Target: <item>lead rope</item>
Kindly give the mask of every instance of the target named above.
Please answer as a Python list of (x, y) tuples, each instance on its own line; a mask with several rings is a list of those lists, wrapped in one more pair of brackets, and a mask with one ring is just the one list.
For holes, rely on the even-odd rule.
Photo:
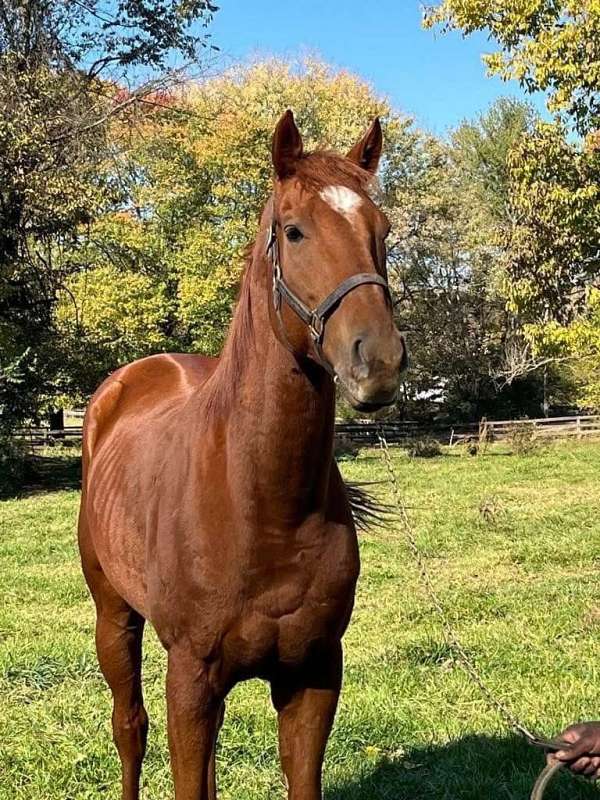
[(531, 795), (530, 800), (542, 800), (546, 788), (557, 772), (562, 768), (563, 764), (559, 761), (548, 762), (538, 777), (535, 784)]
[[(389, 447), (381, 424), (377, 433), (383, 460), (391, 483), (394, 501), (399, 513), (406, 539), (418, 568), (422, 584), (430, 601), (438, 614), (441, 622), (444, 638), (449, 648), (455, 655), (458, 663), (475, 684), (490, 707), (494, 709), (507, 724), (512, 729), (530, 744), (539, 746), (540, 741), (514, 714), (506, 704), (495, 696), (481, 676), (472, 660), (466, 652), (454, 631), (435, 589), (418, 544), (404, 503), (402, 499), (390, 455)], [(535, 784), (529, 800), (542, 800), (546, 788), (554, 776), (564, 765), (558, 761), (551, 761), (544, 767)]]
[(441, 621), (445, 640), (450, 649), (454, 652), (461, 667), (477, 686), (482, 694), (491, 706), (495, 709), (508, 725), (529, 742), (535, 742), (538, 738), (520, 722), (504, 702), (497, 699), (479, 674), (473, 662), (456, 636), (434, 587), (423, 557), (418, 545), (404, 504), (402, 500), (395, 472), (391, 460), (388, 443), (381, 427), (377, 433), (382, 454), (392, 487), (395, 505), (399, 512), (406, 540), (419, 570), (421, 580), (430, 601), (437, 612)]

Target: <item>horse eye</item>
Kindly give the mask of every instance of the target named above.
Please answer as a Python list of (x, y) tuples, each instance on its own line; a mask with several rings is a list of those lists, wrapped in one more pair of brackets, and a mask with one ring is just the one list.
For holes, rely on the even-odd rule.
[(303, 234), (296, 226), (290, 225), (285, 228), (285, 234), (288, 240), (292, 242), (299, 242), (303, 238)]

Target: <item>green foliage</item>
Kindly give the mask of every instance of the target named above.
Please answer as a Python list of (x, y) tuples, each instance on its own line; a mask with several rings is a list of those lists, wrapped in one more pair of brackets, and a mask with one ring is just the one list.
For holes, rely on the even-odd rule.
[[(502, 3), (495, 0), (444, 0), (426, 9), (425, 25), (462, 29), (466, 34), (484, 30), (500, 49), (484, 57), (491, 73), (507, 78), (515, 78), (530, 91), (546, 91), (549, 109), (557, 117), (553, 123), (528, 123), (529, 135), (514, 143), (508, 164), (508, 223), (502, 255), (505, 287), (513, 314), (518, 315), (537, 356), (569, 358), (571, 365), (563, 369), (580, 384), (579, 402), (596, 407), (598, 397), (593, 376), (587, 389), (585, 373), (590, 364), (595, 372), (594, 352), (587, 347), (587, 335), (597, 316), (589, 306), (590, 289), (596, 282), (600, 264), (600, 144), (597, 131), (600, 123), (600, 5), (599, 0), (534, 0), (530, 2)], [(569, 135), (569, 121), (585, 139), (576, 139)]]
[(583, 143), (569, 141), (563, 128), (559, 124), (540, 123), (514, 149), (510, 161), (512, 227), (508, 249), (508, 265), (509, 291), (515, 308), (537, 321), (547, 319), (563, 323), (573, 319), (585, 304), (585, 288), (600, 270), (600, 149)]
[[(65, 118), (81, 118), (89, 102), (78, 93), (79, 79), (74, 75), (62, 75), (44, 64), (26, 71), (18, 70), (16, 54), (0, 55), (0, 383), (3, 387), (4, 401), (0, 410), (0, 428), (14, 421), (35, 415), (42, 397), (50, 390), (56, 364), (61, 360), (61, 347), (51, 322), (56, 290), (68, 268), (64, 253), (77, 250), (78, 231), (100, 207), (108, 189), (98, 171), (97, 151), (103, 147), (103, 135), (97, 128), (77, 137), (63, 138)], [(15, 369), (18, 373), (19, 387), (13, 382)]]
[[(116, 66), (127, 69), (138, 66), (160, 69), (166, 65), (173, 52), (179, 51), (189, 58), (196, 57), (198, 46), (208, 45), (200, 27), (207, 24), (218, 9), (210, 0), (164, 0), (160, 3), (148, 5), (138, 0), (124, 0), (117, 4), (103, 4), (96, 0), (89, 0), (84, 3), (72, 3), (67, 0), (3, 0), (0, 24), (0, 53), (14, 53), (31, 64), (44, 62), (58, 66), (61, 71), (76, 66), (91, 78), (110, 67), (113, 80)], [(192, 25), (199, 22), (200, 30), (192, 30)]]
[[(106, 264), (77, 274), (66, 283), (62, 301), (57, 310), (57, 326), (63, 339), (63, 346), (72, 356), (71, 370), (76, 372), (76, 391), (91, 392), (102, 378), (117, 366), (165, 348), (168, 341), (164, 329), (169, 307), (164, 284), (156, 283), (151, 276), (119, 270)], [(91, 356), (91, 363), (85, 363)]]
[(529, 455), (534, 452), (538, 445), (536, 438), (536, 432), (534, 423), (526, 423), (519, 422), (511, 426), (508, 431), (506, 437), (509, 448), (517, 456)]
[(598, 344), (600, 340), (600, 315), (598, 311), (598, 291), (594, 288), (600, 269), (600, 152), (592, 136), (583, 142), (571, 141), (559, 124), (539, 124), (513, 151), (511, 162), (511, 213), (513, 222), (509, 232), (505, 254), (507, 292), (512, 309), (521, 316), (523, 331), (538, 358), (555, 358), (564, 361), (563, 369), (577, 387), (576, 401), (580, 406), (596, 409), (600, 403), (598, 372)]
[(439, 24), (446, 28), (460, 28), (467, 34), (483, 30), (499, 47), (499, 51), (483, 56), (489, 71), (506, 79), (515, 78), (530, 91), (543, 91), (549, 94), (548, 106), (552, 112), (564, 111), (572, 117), (582, 133), (595, 130), (600, 122), (600, 0), (527, 0), (523, 2), (502, 2), (498, 0), (442, 0), (435, 6), (429, 7), (425, 14), (425, 26), (430, 27)]
[(578, 406), (597, 412), (600, 408), (600, 290), (592, 288), (587, 292), (585, 303), (579, 314), (569, 323), (561, 324), (556, 321), (526, 325), (526, 333), (535, 344), (538, 352), (545, 355), (552, 355), (566, 360), (569, 372), (576, 388)]
[(476, 419), (484, 415), (513, 414), (515, 406), (532, 411), (539, 394), (532, 390), (536, 375), (516, 383), (500, 392), (495, 378), (503, 369), (508, 335), (516, 323), (507, 307), (501, 271), (503, 247), (507, 237), (509, 198), (508, 176), (510, 151), (526, 132), (532, 112), (527, 105), (501, 99), (476, 121), (461, 124), (448, 144), (429, 138), (420, 143), (421, 160), (390, 212), (395, 228), (390, 254), (391, 263), (397, 265), (391, 277), (404, 301), (401, 307), (400, 326), (408, 331), (411, 360), (408, 412), (411, 417), (428, 405), (419, 397), (437, 387), (447, 413), (452, 419)]
[(431, 437), (421, 437), (410, 441), (407, 447), (407, 451), (411, 458), (433, 458), (442, 455), (442, 447), (438, 440)]
[[(510, 157), (514, 149), (522, 143), (536, 118), (532, 108), (525, 103), (511, 98), (500, 98), (474, 121), (464, 121), (452, 134), (451, 158), (461, 175), (461, 193), (468, 197), (470, 209), (475, 215), (474, 226), (479, 231), (484, 224), (482, 239), (492, 229), (500, 227), (504, 229), (509, 217), (510, 185)], [(497, 237), (492, 237), (492, 244), (497, 244)]]
[(3, 434), (0, 429), (0, 499), (10, 496), (20, 490), (23, 485), (24, 479), (26, 472), (26, 455), (20, 443), (16, 442), (12, 436)]
[[(49, 395), (68, 389), (76, 382), (68, 363), (78, 354), (67, 349), (67, 339), (56, 330), (55, 319), (57, 296), (71, 277), (87, 265), (87, 236), (95, 219), (122, 204), (124, 198), (118, 174), (109, 168), (112, 157), (112, 144), (107, 137), (107, 121), (122, 108), (132, 106), (138, 95), (122, 96), (114, 83), (119, 75), (134, 79), (134, 67), (158, 71), (169, 55), (178, 50), (191, 55), (197, 44), (205, 42), (204, 33), (189, 30), (193, 20), (208, 21), (216, 8), (209, 2), (170, 0), (150, 8), (134, 0), (127, 0), (109, 8), (93, 0), (87, 4), (43, 0), (10, 1), (3, 3), (0, 18), (0, 393), (0, 430), (5, 430), (22, 420), (35, 418)], [(104, 81), (101, 75), (110, 66), (110, 80)], [(14, 377), (18, 372), (18, 390)]]

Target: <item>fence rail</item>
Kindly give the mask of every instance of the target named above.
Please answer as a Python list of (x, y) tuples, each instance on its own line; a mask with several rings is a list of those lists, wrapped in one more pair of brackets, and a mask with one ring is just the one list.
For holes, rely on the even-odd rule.
[(52, 429), (45, 427), (30, 427), (20, 429), (14, 432), (14, 438), (22, 442), (30, 448), (34, 453), (36, 449), (54, 446), (58, 444), (63, 444), (76, 445), (80, 443), (82, 438), (82, 427), (76, 426), (57, 429)]
[(600, 415), (581, 415), (579, 416), (512, 420), (488, 420), (484, 418), (478, 423), (450, 426), (423, 425), (415, 422), (391, 422), (375, 423), (371, 421), (357, 421), (336, 423), (336, 432), (358, 444), (372, 444), (378, 442), (378, 433), (382, 428), (388, 443), (400, 443), (414, 438), (430, 437), (452, 445), (475, 441), (501, 441), (512, 436), (521, 429), (530, 428), (533, 438), (544, 439), (553, 439), (573, 437), (580, 438), (591, 436), (600, 437)]
[(493, 441), (505, 438), (521, 428), (529, 427), (536, 438), (561, 438), (572, 437), (581, 438), (585, 436), (600, 436), (600, 415), (582, 415), (574, 417), (563, 417), (516, 420), (506, 420), (496, 421), (482, 420), (480, 424), (480, 431), (483, 433), (487, 432), (487, 438)]
[[(514, 435), (520, 428), (529, 427), (534, 438), (545, 439), (600, 437), (600, 415), (579, 415), (581, 416), (509, 420), (491, 420), (483, 419), (478, 423), (450, 426), (425, 425), (414, 421), (389, 421), (375, 422), (368, 420), (336, 421), (336, 434), (360, 445), (377, 444), (381, 429), (390, 444), (397, 444), (418, 438), (428, 437), (452, 445), (477, 441), (501, 441)], [(30, 427), (17, 430), (14, 436), (33, 450), (61, 444), (79, 444), (82, 436), (81, 425), (56, 429), (41, 427)]]
[(413, 421), (394, 421), (374, 422), (370, 420), (358, 420), (347, 422), (337, 422), (335, 428), (337, 435), (348, 439), (357, 444), (378, 444), (378, 435), (382, 431), (389, 444), (397, 444), (424, 437), (435, 438), (442, 442), (449, 442), (452, 437), (477, 438), (478, 423), (456, 426), (453, 430), (447, 426), (426, 425)]

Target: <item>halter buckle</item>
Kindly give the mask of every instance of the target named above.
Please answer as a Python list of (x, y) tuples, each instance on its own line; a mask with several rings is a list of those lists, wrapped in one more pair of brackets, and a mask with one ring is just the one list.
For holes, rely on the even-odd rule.
[(266, 250), (266, 255), (271, 255), (271, 250), (272, 252), (273, 247), (277, 240), (276, 226), (274, 222), (273, 222), (270, 227), (267, 239)]
[(272, 265), (272, 299), (274, 308), (276, 312), (280, 311), (282, 299), (280, 286), (282, 275), (279, 260), (276, 224), (272, 221), (267, 239), (266, 254), (271, 259)]
[(314, 313), (313, 312), (309, 325), (309, 331), (312, 338), (316, 343), (320, 344), (322, 340), (324, 331), (324, 319), (320, 316)]
[(279, 313), (281, 306), (281, 293), (279, 287), (278, 281), (275, 275), (273, 275), (272, 292), (272, 298), (274, 310)]
[(272, 266), (272, 292), (273, 304), (276, 311), (280, 311), (282, 297), (281, 294), (280, 285), (282, 278), (281, 269), (277, 255), (277, 245), (275, 242), (273, 252), (274, 256)]

